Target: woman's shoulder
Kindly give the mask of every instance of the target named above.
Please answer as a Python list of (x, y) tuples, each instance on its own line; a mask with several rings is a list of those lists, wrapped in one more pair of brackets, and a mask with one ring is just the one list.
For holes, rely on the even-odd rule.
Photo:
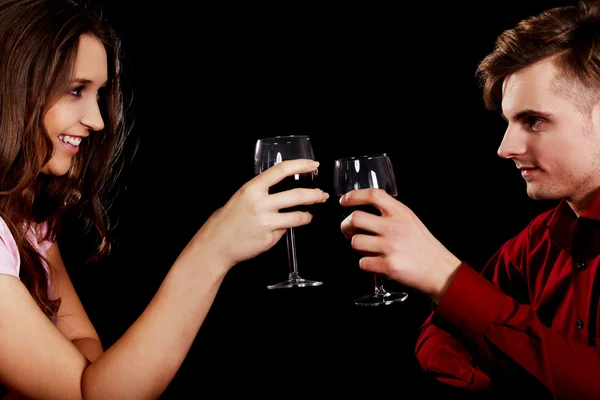
[(0, 274), (7, 274), (19, 277), (20, 259), (18, 248), (14, 238), (9, 228), (4, 219), (0, 215)]
[[(7, 274), (19, 277), (20, 267), (20, 257), (18, 247), (13, 235), (10, 230), (5, 220), (0, 215), (0, 274)], [(48, 227), (46, 223), (31, 224), (27, 237), (29, 241), (41, 255), (45, 257), (48, 250), (52, 245), (52, 241), (45, 239)]]

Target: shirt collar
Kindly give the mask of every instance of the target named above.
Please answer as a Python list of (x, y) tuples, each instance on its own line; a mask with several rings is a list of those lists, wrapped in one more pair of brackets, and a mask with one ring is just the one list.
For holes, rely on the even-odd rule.
[(575, 214), (565, 199), (562, 199), (553, 212), (547, 226), (551, 240), (557, 244), (560, 247), (564, 249), (570, 248), (571, 241), (570, 234), (570, 230), (573, 223), (577, 218)]
[(587, 209), (582, 212), (581, 217), (591, 219), (596, 221), (600, 221), (600, 190), (594, 197), (590, 205)]
[[(551, 239), (559, 246), (564, 249), (567, 249), (571, 247), (572, 236), (577, 228), (575, 224), (578, 218), (565, 199), (561, 199), (558, 205), (555, 209), (547, 225)], [(598, 192), (587, 209), (583, 211), (580, 217), (596, 221), (600, 221), (600, 192)]]

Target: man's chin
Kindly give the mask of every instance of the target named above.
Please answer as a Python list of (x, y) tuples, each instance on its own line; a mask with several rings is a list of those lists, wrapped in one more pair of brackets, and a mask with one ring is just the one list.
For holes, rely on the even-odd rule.
[(557, 200), (562, 198), (554, 193), (549, 193), (543, 190), (533, 188), (529, 186), (527, 188), (527, 193), (528, 197), (534, 200), (543, 201), (548, 201)]

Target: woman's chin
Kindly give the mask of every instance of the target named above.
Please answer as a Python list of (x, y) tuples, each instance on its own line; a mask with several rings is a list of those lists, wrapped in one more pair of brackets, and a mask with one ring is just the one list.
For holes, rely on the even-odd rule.
[(43, 174), (50, 176), (63, 176), (68, 173), (68, 172), (71, 167), (70, 162), (67, 166), (63, 163), (53, 163), (52, 160), (42, 168), (40, 172)]

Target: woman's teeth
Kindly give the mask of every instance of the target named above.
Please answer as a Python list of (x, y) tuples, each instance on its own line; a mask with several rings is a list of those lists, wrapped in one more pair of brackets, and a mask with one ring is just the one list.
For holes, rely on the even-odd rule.
[(67, 135), (59, 135), (58, 138), (65, 143), (69, 144), (73, 146), (78, 146), (80, 143), (82, 139), (81, 137), (74, 137)]

